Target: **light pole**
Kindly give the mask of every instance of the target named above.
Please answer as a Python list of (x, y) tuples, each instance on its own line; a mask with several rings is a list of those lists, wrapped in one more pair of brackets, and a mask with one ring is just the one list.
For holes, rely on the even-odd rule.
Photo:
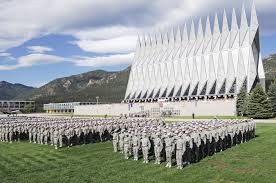
[(96, 102), (97, 100), (96, 104), (98, 105), (99, 96), (96, 96)]

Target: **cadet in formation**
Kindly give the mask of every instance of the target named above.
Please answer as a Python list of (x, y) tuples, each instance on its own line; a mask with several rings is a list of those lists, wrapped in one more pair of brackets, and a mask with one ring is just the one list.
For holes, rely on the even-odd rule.
[(125, 159), (133, 158), (136, 161), (143, 156), (143, 163), (147, 163), (151, 160), (155, 160), (155, 164), (159, 164), (166, 161), (166, 167), (170, 168), (175, 164), (178, 169), (182, 169), (182, 167), (191, 163), (196, 163), (207, 156), (211, 156), (233, 146), (246, 142), (255, 137), (255, 132), (256, 124), (252, 119), (248, 120), (220, 120), (198, 121), (170, 123), (166, 123), (159, 119), (69, 119), (53, 118), (31, 117), (11, 117), (9, 118), (0, 118), (0, 141), (11, 143), (15, 141), (27, 140), (31, 143), (45, 144), (52, 145), (55, 149), (77, 145), (101, 142), (106, 141), (112, 141), (113, 147), (113, 151), (122, 153)]
[(252, 119), (248, 120), (221, 120), (199, 121), (170, 123), (164, 123), (159, 120), (148, 120), (133, 122), (131, 123), (139, 123), (133, 127), (129, 126), (121, 131), (114, 132), (115, 136), (119, 136), (119, 140), (112, 144), (116, 150), (117, 146), (121, 146), (120, 142), (124, 145), (118, 150), (125, 154), (125, 159), (129, 159), (133, 152), (133, 158), (136, 162), (141, 156), (143, 159), (143, 163), (148, 163), (150, 159), (155, 159), (155, 164), (159, 164), (162, 162), (166, 162), (166, 167), (171, 168), (175, 163), (177, 169), (181, 169), (185, 166), (199, 161), (208, 156), (211, 156), (233, 146), (246, 142), (255, 137), (255, 132), (256, 124)]

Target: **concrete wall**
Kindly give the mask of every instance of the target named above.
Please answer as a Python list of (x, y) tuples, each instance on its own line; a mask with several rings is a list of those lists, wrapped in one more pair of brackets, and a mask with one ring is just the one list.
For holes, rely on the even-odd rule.
[(167, 102), (162, 104), (160, 103), (135, 103), (131, 106), (128, 104), (105, 104), (93, 105), (79, 106), (75, 106), (74, 111), (74, 115), (117, 115), (124, 114), (135, 113), (143, 111), (149, 111), (150, 113), (154, 113), (154, 111), (161, 111), (172, 110), (178, 114), (176, 115), (187, 116), (191, 116), (193, 112), (197, 116), (234, 116), (236, 113), (236, 99), (227, 99), (229, 100), (221, 99), (215, 100), (199, 100), (175, 102)]

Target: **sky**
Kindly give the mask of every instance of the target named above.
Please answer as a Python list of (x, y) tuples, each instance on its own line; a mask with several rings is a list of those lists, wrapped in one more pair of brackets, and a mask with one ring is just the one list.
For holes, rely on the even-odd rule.
[[(166, 31), (173, 27), (179, 26), (183, 26), (185, 22), (190, 23), (192, 18), (196, 23), (201, 17), (203, 22), (209, 14), (212, 22), (216, 11), (221, 16), (225, 8), (228, 15), (228, 22), (231, 22), (230, 17), (233, 8), (236, 8), (237, 16), (240, 17), (242, 4), (246, 7), (248, 22), (250, 19), (250, 10), (253, 0), (247, 0), (157, 0), (153, 1), (145, 0), (133, 0), (129, 1), (121, 0), (0, 0), (0, 81), (2, 80), (14, 83), (20, 83), (30, 86), (39, 87), (54, 79), (62, 77), (100, 69), (111, 71), (116, 71), (124, 69), (132, 63), (138, 35), (144, 35), (153, 34), (156, 30)], [(263, 57), (267, 57), (271, 54), (276, 53), (276, 0), (255, 0), (260, 26), (261, 53)]]

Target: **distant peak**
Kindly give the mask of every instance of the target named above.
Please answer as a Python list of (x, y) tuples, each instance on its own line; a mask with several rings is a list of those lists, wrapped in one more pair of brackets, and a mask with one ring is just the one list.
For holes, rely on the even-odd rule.
[(34, 87), (23, 85), (25, 84), (15, 83), (14, 84), (6, 81), (0, 81), (0, 85), (5, 86), (10, 86), (8, 85), (13, 86), (18, 86), (32, 88)]
[(0, 86), (3, 85), (1, 86), (6, 85), (12, 85), (12, 84), (6, 81), (0, 81)]

